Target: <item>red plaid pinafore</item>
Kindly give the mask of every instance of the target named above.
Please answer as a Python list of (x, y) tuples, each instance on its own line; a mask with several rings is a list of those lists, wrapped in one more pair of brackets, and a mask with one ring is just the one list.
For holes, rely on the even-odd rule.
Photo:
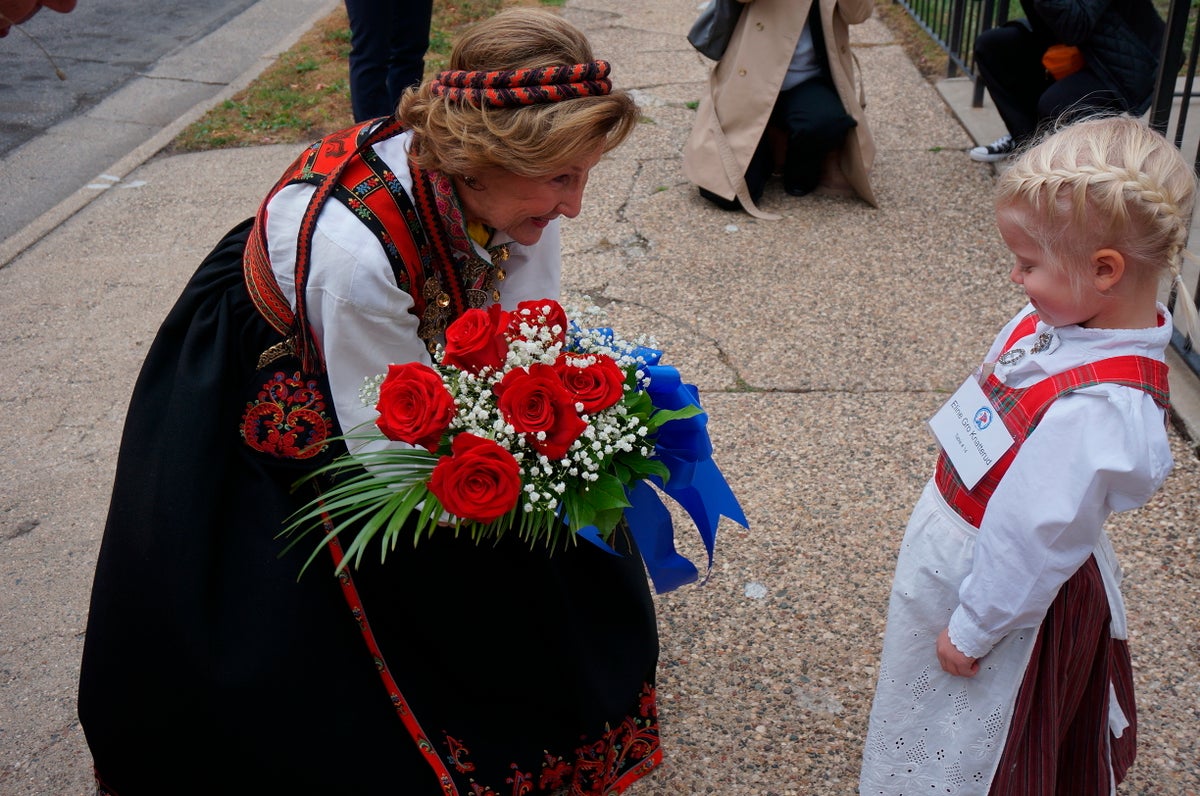
[[(936, 486), (949, 505), (973, 527), (979, 527), (989, 500), (1023, 442), (1033, 431), (1052, 402), (1059, 397), (1075, 390), (1102, 383), (1115, 383), (1146, 391), (1165, 412), (1170, 403), (1166, 364), (1146, 357), (1128, 355), (1096, 361), (1047, 378), (1027, 388), (1009, 388), (992, 374), (982, 383), (982, 389), (1014, 438), (1014, 444), (971, 490), (966, 490), (944, 450), (939, 456), (935, 477)], [(1020, 321), (1002, 350), (1009, 351), (1017, 341), (1031, 334), (1036, 328), (1038, 316), (1032, 313)]]
[[(1004, 750), (989, 792), (990, 796), (1040, 796), (1105, 793), (1123, 778), (1136, 753), (1136, 718), (1131, 661), (1126, 640), (1109, 637), (1110, 611), (1097, 561), (1093, 555), (1061, 588), (1042, 623), (1016, 699)], [(1166, 364), (1149, 358), (1129, 355), (1109, 358), (1065, 371), (1026, 388), (1009, 388), (990, 374), (982, 388), (1014, 438), (1014, 444), (973, 489), (967, 491), (944, 452), (939, 457), (934, 482), (949, 505), (972, 526), (979, 528), (990, 498), (1020, 448), (1055, 399), (1074, 390), (1101, 383), (1116, 383), (1145, 391), (1166, 411), (1169, 399)], [(1005, 353), (1036, 329), (1038, 317), (1033, 313), (1022, 319), (1004, 346)], [(1119, 737), (1109, 734), (1110, 688), (1128, 724)]]

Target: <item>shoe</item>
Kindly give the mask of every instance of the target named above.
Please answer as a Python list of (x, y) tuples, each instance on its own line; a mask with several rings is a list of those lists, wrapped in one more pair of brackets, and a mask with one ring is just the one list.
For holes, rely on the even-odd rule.
[(833, 185), (819, 184), (813, 191), (813, 195), (831, 198), (839, 198), (848, 199), (857, 197), (857, 192), (853, 187), (848, 184), (842, 185)]
[(972, 160), (991, 163), (1003, 160), (1011, 156), (1017, 150), (1017, 144), (1010, 135), (1005, 135), (985, 146), (977, 146), (967, 152)]
[(721, 209), (727, 211), (736, 211), (741, 209), (741, 202), (735, 198), (732, 200), (728, 200), (718, 195), (703, 188), (699, 188), (699, 195)]

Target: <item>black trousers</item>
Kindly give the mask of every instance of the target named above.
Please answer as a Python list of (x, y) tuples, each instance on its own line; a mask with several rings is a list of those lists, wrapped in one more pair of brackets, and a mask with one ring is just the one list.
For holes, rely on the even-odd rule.
[(1060, 120), (1065, 121), (1103, 111), (1123, 112), (1130, 110), (1124, 99), (1104, 83), (1096, 73), (1087, 67), (1058, 81), (1048, 75), (1041, 61), (1044, 52), (1054, 41), (1048, 40), (1031, 29), (1024, 20), (1016, 20), (980, 33), (975, 42), (975, 59), (981, 76), (996, 108), (1010, 134), (1019, 145), (1028, 141), (1043, 127)]
[[(758, 202), (768, 180), (777, 165), (771, 139), (772, 127), (786, 138), (786, 150), (781, 170), (785, 190), (792, 195), (802, 195), (810, 192), (818, 185), (825, 156), (841, 145), (848, 130), (856, 126), (856, 121), (847, 114), (829, 77), (819, 77), (804, 82), (780, 93), (777, 98), (766, 130), (760, 140), (745, 175), (748, 190), (752, 200)], [(736, 209), (740, 204), (735, 200), (726, 200), (702, 188), (701, 195), (726, 209)]]
[(351, 102), (355, 121), (363, 121), (393, 114), (400, 96), (405, 89), (422, 81), (424, 69), (424, 56), (428, 48), (433, 0), (345, 0), (351, 34), (351, 51), (349, 55), (349, 69)]

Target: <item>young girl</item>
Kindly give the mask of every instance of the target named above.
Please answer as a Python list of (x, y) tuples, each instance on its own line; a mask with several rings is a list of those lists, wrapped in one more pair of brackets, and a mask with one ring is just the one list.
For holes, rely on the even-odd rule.
[(944, 450), (910, 520), (898, 559), (860, 779), (860, 794), (1110, 794), (1135, 756), (1136, 719), (1118, 564), (1102, 526), (1109, 513), (1143, 506), (1173, 466), (1164, 423), (1168, 391), (1164, 350), (1172, 335), (1172, 317), (1156, 299), (1163, 273), (1173, 275), (1193, 338), (1196, 334), (1195, 310), (1179, 276), (1194, 192), (1193, 170), (1174, 146), (1131, 117), (1094, 119), (1063, 128), (1023, 154), (1000, 179), (996, 215), (999, 232), (1016, 259), (1009, 277), (1024, 289), (1030, 303), (1000, 332), (981, 368), (930, 422)]

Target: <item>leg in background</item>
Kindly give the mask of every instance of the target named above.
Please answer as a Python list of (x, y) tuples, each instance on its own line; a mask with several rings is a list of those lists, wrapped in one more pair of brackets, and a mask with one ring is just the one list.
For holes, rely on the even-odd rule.
[(429, 47), (429, 35), (432, 19), (432, 0), (404, 0), (396, 3), (391, 31), (388, 65), (387, 86), (393, 111), (405, 89), (420, 84), (424, 75), (424, 57)]
[(811, 192), (818, 186), (825, 168), (827, 157), (842, 145), (847, 131), (856, 126), (855, 120), (846, 113), (836, 92), (829, 80), (816, 77), (781, 93), (772, 115), (772, 123), (787, 132), (788, 140), (783, 172), (785, 190), (791, 195), (801, 196)]
[(1065, 123), (1099, 112), (1125, 112), (1129, 110), (1124, 100), (1117, 94), (1109, 89), (1091, 69), (1087, 68), (1052, 83), (1040, 97), (1037, 105), (1039, 117), (1046, 125), (1061, 121)]
[(407, 87), (420, 82), (424, 69), (424, 56), (428, 47), (432, 10), (432, 0), (344, 0), (351, 30), (351, 51), (349, 57), (349, 67), (351, 102), (355, 121), (361, 121), (393, 114), (400, 96)]
[(998, 112), (1016, 143), (1020, 145), (1034, 135), (1040, 119), (1038, 105), (1040, 96), (1053, 84), (1041, 62), (1041, 56), (1047, 46), (1020, 20), (985, 31), (978, 36), (975, 43), (975, 57), (979, 72)]

